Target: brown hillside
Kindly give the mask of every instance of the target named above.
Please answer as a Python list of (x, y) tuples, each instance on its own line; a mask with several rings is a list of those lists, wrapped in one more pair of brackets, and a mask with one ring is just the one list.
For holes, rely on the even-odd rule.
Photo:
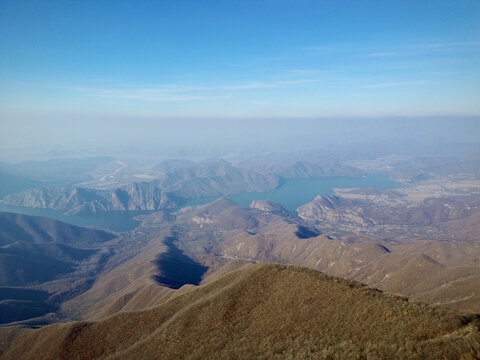
[(262, 264), (247, 267), (206, 285), (193, 289), (158, 307), (144, 311), (120, 313), (98, 322), (58, 324), (35, 330), (10, 328), (0, 331), (0, 357), (6, 359), (183, 359), (480, 359), (480, 319), (476, 316), (461, 316), (452, 311), (409, 301), (405, 298), (385, 294), (355, 282), (327, 276), (312, 270), (291, 266)]

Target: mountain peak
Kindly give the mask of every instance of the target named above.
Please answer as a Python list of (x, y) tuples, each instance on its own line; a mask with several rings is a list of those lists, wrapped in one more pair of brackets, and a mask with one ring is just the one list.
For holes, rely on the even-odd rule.
[(61, 324), (48, 326), (38, 330), (0, 331), (0, 340), (9, 344), (1, 356), (5, 359), (35, 359), (62, 358), (62, 354), (69, 354), (70, 360), (90, 358), (144, 359), (199, 358), (217, 359), (230, 358), (291, 358), (328, 358), (335, 355), (339, 358), (454, 359), (476, 359), (480, 348), (479, 318), (474, 316), (468, 318), (457, 314), (453, 311), (410, 301), (405, 298), (386, 294), (353, 281), (333, 277), (311, 270), (290, 265), (258, 264), (236, 271), (203, 286), (193, 288), (158, 307), (138, 312), (119, 313), (98, 322)]

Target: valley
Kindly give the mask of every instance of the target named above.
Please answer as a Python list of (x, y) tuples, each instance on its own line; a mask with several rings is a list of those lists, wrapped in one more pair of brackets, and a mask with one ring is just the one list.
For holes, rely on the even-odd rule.
[(146, 1), (0, 0), (0, 360), (216, 360), (480, 360), (480, 0), (409, 1), (399, 0), (338, 1), (258, 0)]
[[(283, 179), (275, 190), (255, 191), (231, 195), (215, 184), (235, 184), (232, 189), (252, 189), (264, 175), (251, 178), (224, 162), (188, 171), (178, 169), (194, 166), (191, 162), (172, 161), (164, 164), (161, 171), (174, 171), (161, 180), (153, 180), (149, 183), (135, 183), (111, 190), (60, 186), (49, 189), (33, 189), (4, 197), (4, 208), (16, 210), (9, 204), (16, 198), (23, 205), (33, 205), (31, 210), (48, 216), (50, 211), (68, 221), (84, 221), (84, 225), (98, 227), (80, 228), (45, 218), (2, 212), (2, 281), (0, 285), (1, 307), (7, 315), (1, 318), (5, 331), (0, 333), (12, 340), (8, 329), (12, 326), (35, 327), (72, 321), (103, 322), (105, 318), (130, 311), (145, 311), (175, 303), (182, 297), (224, 279), (237, 270), (245, 271), (259, 264), (271, 263), (296, 265), (365, 284), (390, 294), (406, 295), (411, 301), (426, 303), (464, 313), (480, 313), (480, 249), (478, 220), (480, 216), (480, 184), (476, 178), (433, 175), (427, 180), (399, 183), (390, 181), (386, 175), (355, 177), (337, 177)], [(132, 225), (107, 231), (101, 230), (109, 225), (89, 220), (113, 217), (116, 213), (120, 223), (135, 221)], [(177, 198), (160, 188), (160, 183), (194, 197)], [(86, 243), (82, 233), (95, 235)], [(65, 235), (76, 243), (63, 244)], [(67, 215), (60, 213), (68, 209), (78, 209)], [(11, 262), (12, 255), (23, 257)], [(101, 233), (105, 240), (95, 240)], [(218, 195), (202, 197), (213, 192)]]

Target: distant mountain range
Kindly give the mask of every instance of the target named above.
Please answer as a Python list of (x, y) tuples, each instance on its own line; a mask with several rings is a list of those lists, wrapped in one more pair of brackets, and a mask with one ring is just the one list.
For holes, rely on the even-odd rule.
[(356, 177), (361, 176), (364, 174), (362, 170), (349, 166), (343, 165), (337, 162), (322, 160), (311, 160), (285, 159), (281, 157), (278, 159), (256, 159), (258, 160), (252, 159), (239, 165), (245, 168), (253, 170), (263, 174), (274, 174), (286, 179), (297, 179), (318, 177), (331, 176), (349, 176)]
[[(288, 156), (267, 154), (245, 162), (169, 160), (158, 163), (98, 158), (75, 162), (69, 173), (69, 160), (53, 160), (36, 179), (24, 176), (40, 164), (34, 162), (12, 166), (0, 165), (5, 185), (3, 204), (53, 209), (69, 214), (92, 214), (114, 210), (152, 210), (136, 217), (141, 223), (130, 231), (115, 233), (70, 225), (46, 218), (0, 212), (0, 359), (230, 359), (480, 359), (480, 240), (480, 202), (479, 181), (475, 178), (478, 166), (467, 159), (433, 158), (389, 158), (352, 162), (352, 167), (316, 159), (300, 160), (295, 153)], [(330, 176), (358, 176), (381, 169), (409, 184), (389, 191), (371, 188), (335, 189), (335, 195), (321, 195), (298, 209), (298, 217), (273, 201), (259, 200), (242, 207), (222, 195), (277, 188), (290, 179)], [(188, 199), (206, 197), (218, 198), (204, 205), (183, 207)], [(62, 180), (46, 188), (41, 181), (58, 176)], [(57, 165), (67, 169), (63, 178)], [(457, 176), (445, 169), (462, 171)], [(131, 179), (148, 179), (148, 182), (135, 182)], [(82, 182), (68, 182), (70, 177)]]
[(173, 171), (171, 171), (154, 181), (154, 184), (169, 193), (184, 199), (189, 199), (212, 196), (219, 196), (233, 194), (242, 192), (261, 191), (276, 188), (281, 184), (281, 180), (279, 176), (275, 174), (266, 174), (255, 171), (237, 167), (228, 162), (220, 159), (219, 161), (211, 162), (204, 164), (200, 163), (189, 167), (180, 166)]
[(72, 186), (58, 186), (29, 189), (5, 196), (2, 201), (6, 205), (30, 207), (54, 209), (70, 215), (77, 214), (90, 214), (103, 211), (120, 210), (153, 210), (172, 209), (180, 206), (188, 200), (205, 197), (213, 197), (248, 192), (260, 192), (279, 187), (285, 179), (331, 176), (360, 176), (362, 172), (354, 168), (322, 162), (305, 162), (280, 163), (270, 166), (253, 162), (249, 168), (237, 167), (226, 161), (222, 160), (204, 163), (196, 163), (186, 160), (171, 160), (159, 163), (153, 170), (159, 172), (158, 178), (150, 182), (136, 182), (109, 190), (102, 190)]
[(441, 177), (453, 177), (459, 179), (461, 178), (480, 179), (480, 157), (477, 153), (476, 155), (453, 156), (391, 156), (381, 157), (371, 160), (361, 160), (348, 162), (353, 166), (368, 172), (379, 172), (387, 174), (397, 181), (409, 183), (415, 183), (426, 180)]
[[(311, 202), (298, 208), (298, 215), (305, 220), (320, 222), (324, 221), (335, 222), (344, 224), (348, 223), (366, 226), (377, 224), (382, 225), (403, 225), (416, 226), (436, 225), (449, 221), (465, 218), (480, 210), (480, 195), (455, 199), (456, 198), (428, 198), (421, 202), (407, 206), (403, 204), (394, 205), (388, 204), (383, 205), (376, 202), (362, 199), (352, 199), (331, 195), (319, 195)], [(390, 193), (395, 196), (394, 192)]]
[(71, 215), (76, 214), (90, 214), (102, 211), (121, 210), (155, 210), (176, 208), (188, 199), (250, 191), (261, 191), (277, 187), (280, 183), (280, 177), (273, 175), (264, 175), (248, 170), (239, 169), (224, 161), (220, 161), (209, 165), (186, 168), (181, 167), (152, 182), (137, 182), (109, 190), (100, 190), (77, 187), (73, 186), (36, 188), (5, 196), (2, 202), (7, 205), (54, 209)]
[(25, 190), (45, 186), (45, 183), (40, 182), (32, 180), (26, 177), (18, 175), (14, 175), (3, 171), (0, 168), (0, 199), (9, 194), (21, 192)]
[[(475, 359), (480, 351), (479, 316), (415, 302), (422, 301), (463, 311), (478, 311), (480, 302), (478, 227), (480, 198), (476, 195), (430, 198), (409, 202), (400, 190), (355, 189), (343, 191), (344, 196), (321, 196), (299, 210), (300, 217), (294, 216), (273, 201), (253, 201), (249, 207), (240, 206), (223, 197), (205, 205), (183, 208), (175, 212), (159, 211), (140, 216), (142, 223), (130, 233), (114, 234), (75, 227), (48, 219), (10, 214), (0, 215), (1, 274), (5, 279), (0, 288), (0, 322), (7, 323), (0, 331), (0, 355), (1, 359), (150, 358), (276, 358), (332, 358)], [(11, 325), (43, 325), (60, 320), (84, 320), (51, 325), (35, 330)], [(393, 296), (360, 284), (355, 280), (386, 291), (411, 297)], [(273, 265), (268, 262), (306, 266), (309, 270), (291, 265)], [(399, 235), (384, 237), (384, 231)]]
[(168, 194), (157, 186), (150, 183), (143, 182), (130, 184), (113, 190), (100, 190), (75, 187), (52, 187), (32, 189), (15, 194), (7, 195), (2, 202), (8, 205), (52, 209), (60, 211), (70, 215), (79, 214), (90, 214), (103, 211), (120, 210), (155, 210), (173, 208), (177, 207), (179, 203), (179, 199), (172, 195)]

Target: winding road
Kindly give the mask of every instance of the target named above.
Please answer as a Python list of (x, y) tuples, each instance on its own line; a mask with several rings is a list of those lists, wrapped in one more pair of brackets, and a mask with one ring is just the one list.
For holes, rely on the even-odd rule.
[(116, 161), (116, 163), (120, 166), (117, 168), (111, 173), (104, 175), (100, 178), (99, 179), (85, 182), (78, 183), (73, 186), (83, 186), (93, 184), (97, 184), (103, 182), (107, 180), (107, 178), (110, 178), (118, 174), (118, 172), (127, 167), (127, 165), (121, 161)]

